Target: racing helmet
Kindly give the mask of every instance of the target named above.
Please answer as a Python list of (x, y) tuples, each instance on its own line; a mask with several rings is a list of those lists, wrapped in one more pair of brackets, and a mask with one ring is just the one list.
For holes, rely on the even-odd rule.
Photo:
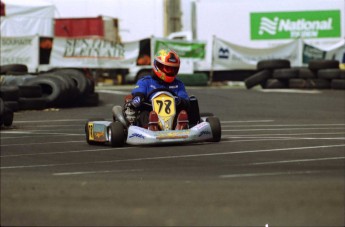
[(175, 51), (168, 49), (160, 49), (156, 54), (154, 58), (153, 65), (153, 71), (157, 77), (164, 81), (168, 83), (172, 83), (177, 75), (178, 72), (180, 67), (180, 59), (178, 55)]

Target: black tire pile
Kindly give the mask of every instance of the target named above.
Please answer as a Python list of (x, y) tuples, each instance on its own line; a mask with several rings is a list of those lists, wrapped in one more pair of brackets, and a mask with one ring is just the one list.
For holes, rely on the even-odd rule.
[(314, 60), (309, 62), (308, 67), (291, 67), (289, 60), (275, 59), (277, 60), (266, 60), (258, 62), (257, 67), (258, 72), (244, 80), (247, 90), (259, 84), (263, 89), (282, 89), (286, 88), (299, 89), (345, 89), (345, 70), (339, 69), (339, 61), (333, 60)]
[(99, 102), (99, 98), (98, 93), (95, 93), (93, 80), (84, 75), (83, 71), (72, 69), (57, 69), (53, 71), (35, 75), (28, 74), (27, 67), (22, 65), (7, 65), (1, 66), (0, 95), (1, 108), (0, 119), (0, 126), (4, 125), (8, 126), (12, 125), (13, 117), (13, 112), (24, 110), (40, 110), (48, 108), (84, 107), (87, 106), (97, 106)]

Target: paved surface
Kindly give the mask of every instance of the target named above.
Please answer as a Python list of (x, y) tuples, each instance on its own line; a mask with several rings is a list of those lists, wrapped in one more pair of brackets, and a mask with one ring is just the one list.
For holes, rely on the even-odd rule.
[(344, 210), (345, 144), (345, 93), (341, 91), (311, 91), (304, 93), (287, 91), (275, 92), (217, 87), (213, 88), (188, 88), (189, 93), (198, 96), (201, 112), (212, 112), (220, 118), (222, 123), (222, 139), (220, 143), (208, 143), (178, 146), (113, 148), (106, 146), (90, 146), (85, 143), (84, 124), (86, 119), (96, 117), (111, 119), (111, 108), (114, 103), (121, 103), (126, 90), (121, 88), (100, 92), (102, 103), (99, 107), (20, 112), (16, 113), (13, 128), (1, 130), (1, 225), (108, 226), (264, 226), (345, 226)]

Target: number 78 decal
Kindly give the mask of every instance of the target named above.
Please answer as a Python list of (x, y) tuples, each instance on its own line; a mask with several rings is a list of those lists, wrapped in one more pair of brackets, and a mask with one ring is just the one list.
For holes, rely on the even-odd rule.
[(156, 97), (154, 101), (154, 109), (158, 115), (162, 116), (163, 117), (167, 117), (171, 116), (175, 114), (175, 111), (174, 98), (165, 95), (161, 95), (157, 97)]

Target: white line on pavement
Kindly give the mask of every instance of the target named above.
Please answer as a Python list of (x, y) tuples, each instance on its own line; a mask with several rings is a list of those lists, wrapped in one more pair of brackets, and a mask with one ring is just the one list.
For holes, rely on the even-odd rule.
[(7, 155), (0, 156), (1, 158), (14, 157), (28, 156), (43, 155), (47, 155), (64, 154), (74, 153), (91, 152), (103, 151), (112, 150), (116, 150), (129, 149), (134, 147), (121, 147), (119, 148), (113, 148), (95, 149), (82, 150), (70, 151), (52, 152), (31, 153), (27, 154), (23, 154)]
[(323, 126), (345, 126), (345, 124), (295, 124), (287, 125), (289, 124), (285, 124), (281, 125), (225, 125), (221, 127), (297, 127), (306, 127)]
[(288, 175), (303, 174), (308, 174), (319, 173), (322, 171), (296, 171), (292, 172), (288, 171), (290, 172), (280, 172), (262, 173), (253, 173), (235, 174), (221, 175), (218, 177), (223, 178), (236, 178), (251, 177), (255, 177), (272, 176)]
[(312, 94), (318, 94), (322, 93), (321, 91), (317, 90), (311, 90), (295, 89), (262, 89), (259, 91), (269, 93), (295, 93)]
[[(188, 158), (197, 157), (201, 157), (218, 156), (227, 155), (244, 154), (259, 153), (270, 152), (289, 151), (293, 151), (309, 149), (320, 149), (340, 147), (345, 147), (345, 144), (339, 144), (335, 145), (314, 146), (302, 147), (283, 148), (271, 149), (256, 150), (240, 151), (228, 152), (208, 153), (196, 154), (184, 155), (162, 156), (151, 157), (143, 158), (125, 159), (119, 160), (108, 160), (104, 161), (86, 162), (65, 163), (55, 164), (45, 164), (35, 165), (13, 166), (1, 166), (0, 169), (16, 169), (31, 168), (54, 167), (61, 166), (84, 165), (97, 164), (118, 163), (125, 162), (148, 161), (158, 160), (171, 159)], [(79, 152), (81, 151), (76, 151)]]
[[(54, 142), (50, 142), (34, 143), (27, 143), (11, 144), (1, 144), (0, 147), (19, 146), (24, 146), (37, 145), (54, 144), (58, 144), (63, 143), (67, 145), (69, 143), (86, 143), (86, 141), (84, 140), (80, 140), (78, 141), (66, 141)], [(1, 155), (0, 157), (2, 157)]]
[(62, 176), (79, 175), (91, 174), (108, 173), (117, 173), (134, 172), (141, 172), (144, 170), (142, 169), (132, 169), (130, 170), (112, 170), (96, 171), (92, 171), (76, 172), (69, 172), (53, 173), (54, 176)]
[(21, 121), (14, 121), (14, 123), (40, 123), (40, 122), (44, 123), (59, 122), (77, 122), (81, 121), (86, 122), (86, 119), (57, 119), (55, 120), (37, 120)]
[(251, 136), (256, 137), (265, 136), (263, 137), (268, 136), (284, 136), (301, 135), (344, 135), (345, 133), (345, 132), (335, 133), (329, 133), (325, 132), (327, 133), (294, 133), (278, 134), (259, 134), (243, 135), (234, 135), (232, 136), (245, 137), (249, 137)]
[(242, 120), (240, 121), (221, 121), (221, 123), (250, 123), (265, 122), (274, 122), (274, 120)]
[(97, 90), (98, 93), (106, 93), (111, 94), (122, 95), (126, 95), (130, 94), (130, 91), (125, 91), (109, 90)]
[(275, 164), (291, 163), (300, 162), (306, 162), (321, 161), (336, 160), (340, 160), (345, 159), (345, 157), (341, 156), (339, 157), (332, 157), (322, 158), (306, 159), (288, 160), (278, 161), (266, 162), (252, 163), (248, 165), (258, 165)]
[(85, 136), (85, 134), (73, 134), (59, 133), (25, 133), (28, 134), (43, 135), (41, 136), (22, 136), (12, 137), (14, 136), (10, 137), (3, 137), (2, 135), (1, 140), (14, 139), (31, 138), (37, 138), (46, 137), (47, 134), (49, 134), (51, 138), (52, 136), (56, 137), (61, 136), (59, 137), (68, 136)]
[[(232, 140), (228, 142), (249, 142), (266, 141), (275, 141), (292, 140), (343, 140), (344, 142), (345, 138), (345, 137), (331, 138), (306, 138), (288, 137), (284, 138), (280, 137), (268, 138), (258, 137), (260, 138), (251, 137), (253, 138), (249, 138), (245, 139), (243, 138), (240, 140)], [(224, 138), (223, 136), (222, 138)]]
[(282, 128), (278, 129), (274, 128), (275, 129), (269, 128), (271, 129), (231, 129), (221, 130), (224, 131), (279, 131), (283, 130), (281, 131), (290, 130), (345, 130), (345, 128), (343, 127), (341, 128)]

